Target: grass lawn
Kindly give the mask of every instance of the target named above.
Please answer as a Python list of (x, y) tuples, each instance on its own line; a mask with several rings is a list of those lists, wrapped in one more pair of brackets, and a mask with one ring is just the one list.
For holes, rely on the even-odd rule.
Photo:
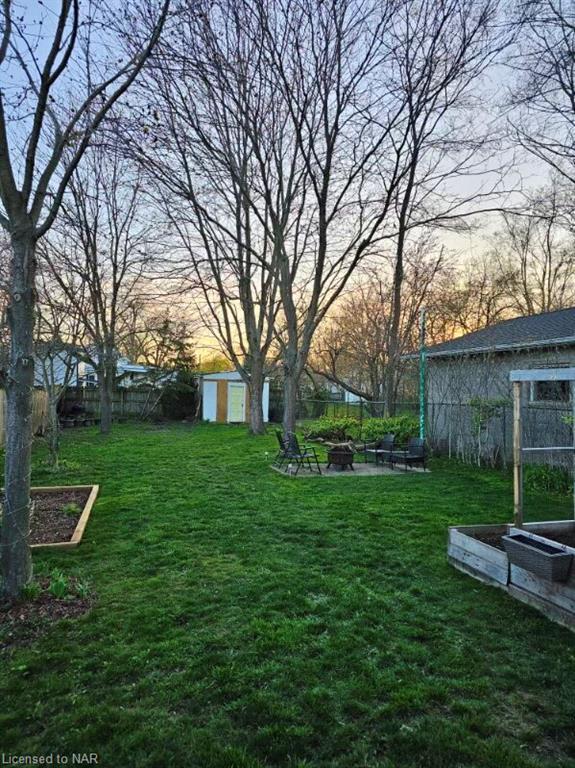
[[(101, 766), (230, 768), (272, 766), (372, 767), (575, 766), (575, 636), (503, 593), (460, 574), (446, 563), (446, 529), (449, 524), (509, 521), (513, 496), (508, 475), (436, 461), (431, 475), (291, 480), (266, 468), (276, 439), (247, 437), (244, 429), (213, 425), (156, 427), (118, 426), (109, 440), (88, 429), (65, 432), (62, 455), (69, 468), (56, 476), (43, 469), (44, 448), (36, 446), (34, 484), (101, 483), (101, 492), (80, 549), (68, 553), (35, 554), (36, 573), (47, 573), (56, 567), (89, 580), (98, 597), (90, 614), (54, 625), (40, 640), (0, 657), (0, 754), (98, 752)], [(571, 501), (531, 497), (531, 519), (571, 516)]]

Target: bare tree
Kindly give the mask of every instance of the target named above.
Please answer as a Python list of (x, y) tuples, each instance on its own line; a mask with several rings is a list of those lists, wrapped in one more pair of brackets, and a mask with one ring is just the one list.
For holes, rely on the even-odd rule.
[(0, 388), (4, 388), (5, 384), (4, 377), (5, 372), (8, 366), (9, 350), (9, 332), (7, 318), (7, 309), (9, 302), (9, 275), (10, 253), (10, 245), (9, 240), (4, 231), (0, 229)]
[(426, 337), (428, 345), (450, 340), (465, 333), (474, 332), (508, 317), (508, 296), (506, 284), (496, 263), (491, 258), (483, 257), (479, 259), (468, 259), (462, 266), (449, 268), (440, 275), (426, 297)]
[[(153, 100), (153, 107), (138, 122), (138, 131), (144, 122), (144, 142), (137, 131), (132, 149), (156, 182), (160, 202), (182, 245), (177, 254), (179, 274), (186, 279), (186, 290), (196, 287), (201, 297), (198, 304), (208, 330), (216, 337), (250, 390), (250, 429), (256, 434), (264, 431), (262, 396), (267, 360), (273, 342), (278, 305), (277, 272), (266, 178), (273, 163), (283, 163), (288, 185), (297, 186), (297, 168), (284, 164), (283, 135), (286, 118), (271, 81), (266, 75), (261, 41), (251, 0), (211, 2), (202, 0), (194, 5), (184, 3), (179, 10), (176, 29), (162, 41), (144, 84), (143, 99)], [(286, 210), (292, 205), (295, 189), (279, 205)]]
[(531, 198), (529, 215), (515, 216), (508, 214), (503, 216), (503, 230), (497, 235), (492, 255), (495, 266), (500, 272), (507, 296), (507, 307), (512, 314), (530, 315), (571, 306), (575, 303), (575, 238), (572, 202), (555, 183), (541, 190)]
[(575, 71), (573, 67), (575, 56), (575, 9), (571, 0), (521, 0), (517, 5), (517, 49), (510, 61), (517, 74), (510, 100), (518, 112), (510, 118), (516, 140), (532, 155), (542, 161), (564, 177), (569, 183), (575, 183), (574, 163), (575, 159)]
[(167, 307), (160, 310), (149, 310), (144, 303), (133, 301), (124, 319), (124, 330), (119, 348), (121, 352), (130, 359), (153, 367), (160, 370), (182, 367), (196, 368), (196, 358), (194, 336), (200, 327), (197, 320), (186, 317), (186, 313)]
[(315, 330), (344, 289), (358, 265), (384, 239), (395, 240), (394, 307), (390, 337), (390, 363), (386, 366), (388, 401), (396, 386), (394, 369), (398, 363), (404, 252), (409, 232), (417, 228), (457, 221), (479, 209), (494, 192), (492, 183), (463, 195), (452, 194), (448, 186), (456, 178), (476, 175), (485, 160), (486, 137), (475, 135), (469, 117), (474, 105), (469, 92), (505, 44), (496, 27), (496, 1), (446, 0), (442, 2), (405, 2), (378, 4), (359, 2), (309, 3), (285, 3), (272, 12), (264, 1), (259, 4), (269, 50), (270, 65), (291, 115), (291, 130), (305, 170), (305, 204), (292, 215), (291, 228), (300, 241), (289, 235), (280, 219), (275, 220), (275, 233), (280, 242), (280, 289), (283, 323), (278, 335), (285, 375), (284, 428), (294, 429), (297, 382), (305, 364)]
[(49, 269), (40, 270), (38, 278), (37, 320), (34, 352), (35, 362), (39, 369), (35, 377), (46, 392), (48, 401), (48, 423), (46, 433), (50, 463), (53, 469), (57, 469), (59, 464), (60, 440), (59, 407), (63, 397), (77, 374), (82, 355), (79, 344), (83, 334), (82, 314), (77, 311), (77, 300), (72, 301), (50, 278)]
[(389, 93), (389, 77), (383, 64), (389, 61), (389, 31), (392, 17), (401, 3), (344, 2), (287, 2), (276, 5), (259, 0), (256, 6), (266, 48), (266, 69), (276, 85), (276, 97), (284, 102), (289, 119), (285, 130), (292, 166), (302, 168), (300, 190), (286, 217), (274, 202), (286, 198), (287, 191), (282, 163), (276, 163), (266, 181), (275, 251), (278, 255), (278, 277), (282, 310), (277, 335), (284, 375), (284, 431), (295, 430), (297, 385), (306, 364), (314, 333), (347, 285), (361, 259), (367, 255), (389, 211), (400, 173), (393, 168), (385, 194), (370, 189), (371, 177), (405, 105)]
[[(493, 151), (493, 121), (485, 120), (485, 106), (481, 107), (484, 117), (480, 124), (476, 119), (480, 100), (476, 94), (481, 88), (480, 78), (508, 43), (510, 39), (499, 31), (498, 0), (441, 0), (427, 0), (423, 3), (407, 2), (393, 18), (393, 68), (396, 73), (398, 90), (405, 95), (404, 121), (394, 135), (393, 150), (397, 164), (406, 168), (398, 187), (395, 205), (397, 228), (392, 298), (392, 311), (386, 372), (385, 397), (388, 412), (393, 413), (398, 371), (401, 365), (401, 331), (405, 250), (414, 231), (421, 226), (462, 226), (464, 218), (490, 204), (499, 183), (499, 174), (491, 167), (492, 177), (489, 181), (489, 161)], [(466, 178), (469, 190), (462, 192), (454, 188), (453, 181)], [(470, 182), (479, 172), (485, 181), (479, 187)]]
[[(368, 401), (382, 401), (385, 393), (386, 369), (389, 363), (389, 349), (393, 310), (393, 283), (394, 259), (391, 255), (387, 269), (370, 270), (359, 278), (359, 285), (336, 306), (317, 335), (310, 357), (309, 367), (317, 374)], [(426, 304), (445, 268), (443, 251), (434, 247), (425, 237), (419, 244), (405, 253), (404, 296), (399, 333), (399, 352), (403, 355), (417, 348), (420, 309)], [(396, 387), (393, 394), (394, 403), (401, 385), (405, 364), (401, 364), (395, 375)]]
[(140, 171), (119, 155), (116, 147), (92, 146), (87, 150), (82, 162), (70, 179), (68, 190), (63, 200), (61, 214), (43, 252), (44, 257), (50, 266), (53, 278), (81, 317), (84, 329), (83, 343), (86, 355), (97, 373), (100, 397), (100, 429), (103, 434), (110, 432), (112, 420), (112, 405), (117, 373), (118, 347), (134, 304), (149, 286), (146, 279), (151, 271), (153, 259), (159, 250), (160, 233), (153, 227), (143, 194), (143, 185)]
[(151, 1), (148, 14), (155, 19), (151, 34), (144, 40), (138, 40), (136, 54), (125, 58), (118, 57), (117, 45), (122, 38), (120, 20), (113, 15), (106, 2), (94, 2), (83, 8), (77, 0), (61, 0), (57, 11), (45, 10), (40, 28), (27, 26), (27, 17), (17, 14), (11, 0), (3, 0), (0, 21), (0, 208), (0, 223), (9, 233), (12, 248), (9, 315), (10, 335), (10, 367), (7, 384), (7, 428), (2, 548), (3, 592), (14, 598), (31, 577), (32, 568), (29, 544), (31, 414), (34, 377), (33, 341), (35, 316), (36, 244), (54, 223), (68, 183), (96, 131), (111, 108), (133, 83), (158, 39), (168, 11), (169, 0), (164, 0), (158, 10)]

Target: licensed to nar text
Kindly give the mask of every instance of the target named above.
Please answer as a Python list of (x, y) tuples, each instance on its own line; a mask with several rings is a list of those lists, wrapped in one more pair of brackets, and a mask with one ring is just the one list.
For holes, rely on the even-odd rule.
[(63, 765), (99, 765), (98, 753), (84, 753), (60, 754), (32, 755), (0, 753), (0, 766), (40, 766)]

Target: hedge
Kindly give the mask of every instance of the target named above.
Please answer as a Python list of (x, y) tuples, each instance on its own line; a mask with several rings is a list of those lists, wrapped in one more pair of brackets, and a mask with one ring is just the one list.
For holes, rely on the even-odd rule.
[(411, 437), (417, 436), (419, 432), (419, 419), (411, 414), (391, 417), (379, 418), (370, 418), (361, 422), (357, 419), (352, 417), (338, 418), (322, 417), (303, 428), (306, 439), (320, 439), (334, 441), (356, 440), (360, 439), (369, 442), (380, 439), (386, 434), (391, 433), (395, 434), (397, 444), (405, 443)]

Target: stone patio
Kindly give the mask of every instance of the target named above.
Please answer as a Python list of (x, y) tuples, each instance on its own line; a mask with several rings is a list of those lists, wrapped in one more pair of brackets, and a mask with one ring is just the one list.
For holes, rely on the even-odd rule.
[[(393, 470), (387, 465), (358, 462), (354, 462), (354, 470), (348, 469), (342, 469), (333, 466), (328, 469), (325, 463), (320, 463), (321, 473), (321, 477), (344, 477), (405, 476), (411, 474), (430, 474), (430, 470), (419, 467), (405, 469), (404, 465), (396, 464)], [(270, 467), (280, 474), (290, 476), (297, 478), (308, 477), (319, 477), (318, 472), (312, 472), (306, 467), (301, 467), (297, 475), (289, 475), (286, 467), (279, 468), (273, 465)]]

